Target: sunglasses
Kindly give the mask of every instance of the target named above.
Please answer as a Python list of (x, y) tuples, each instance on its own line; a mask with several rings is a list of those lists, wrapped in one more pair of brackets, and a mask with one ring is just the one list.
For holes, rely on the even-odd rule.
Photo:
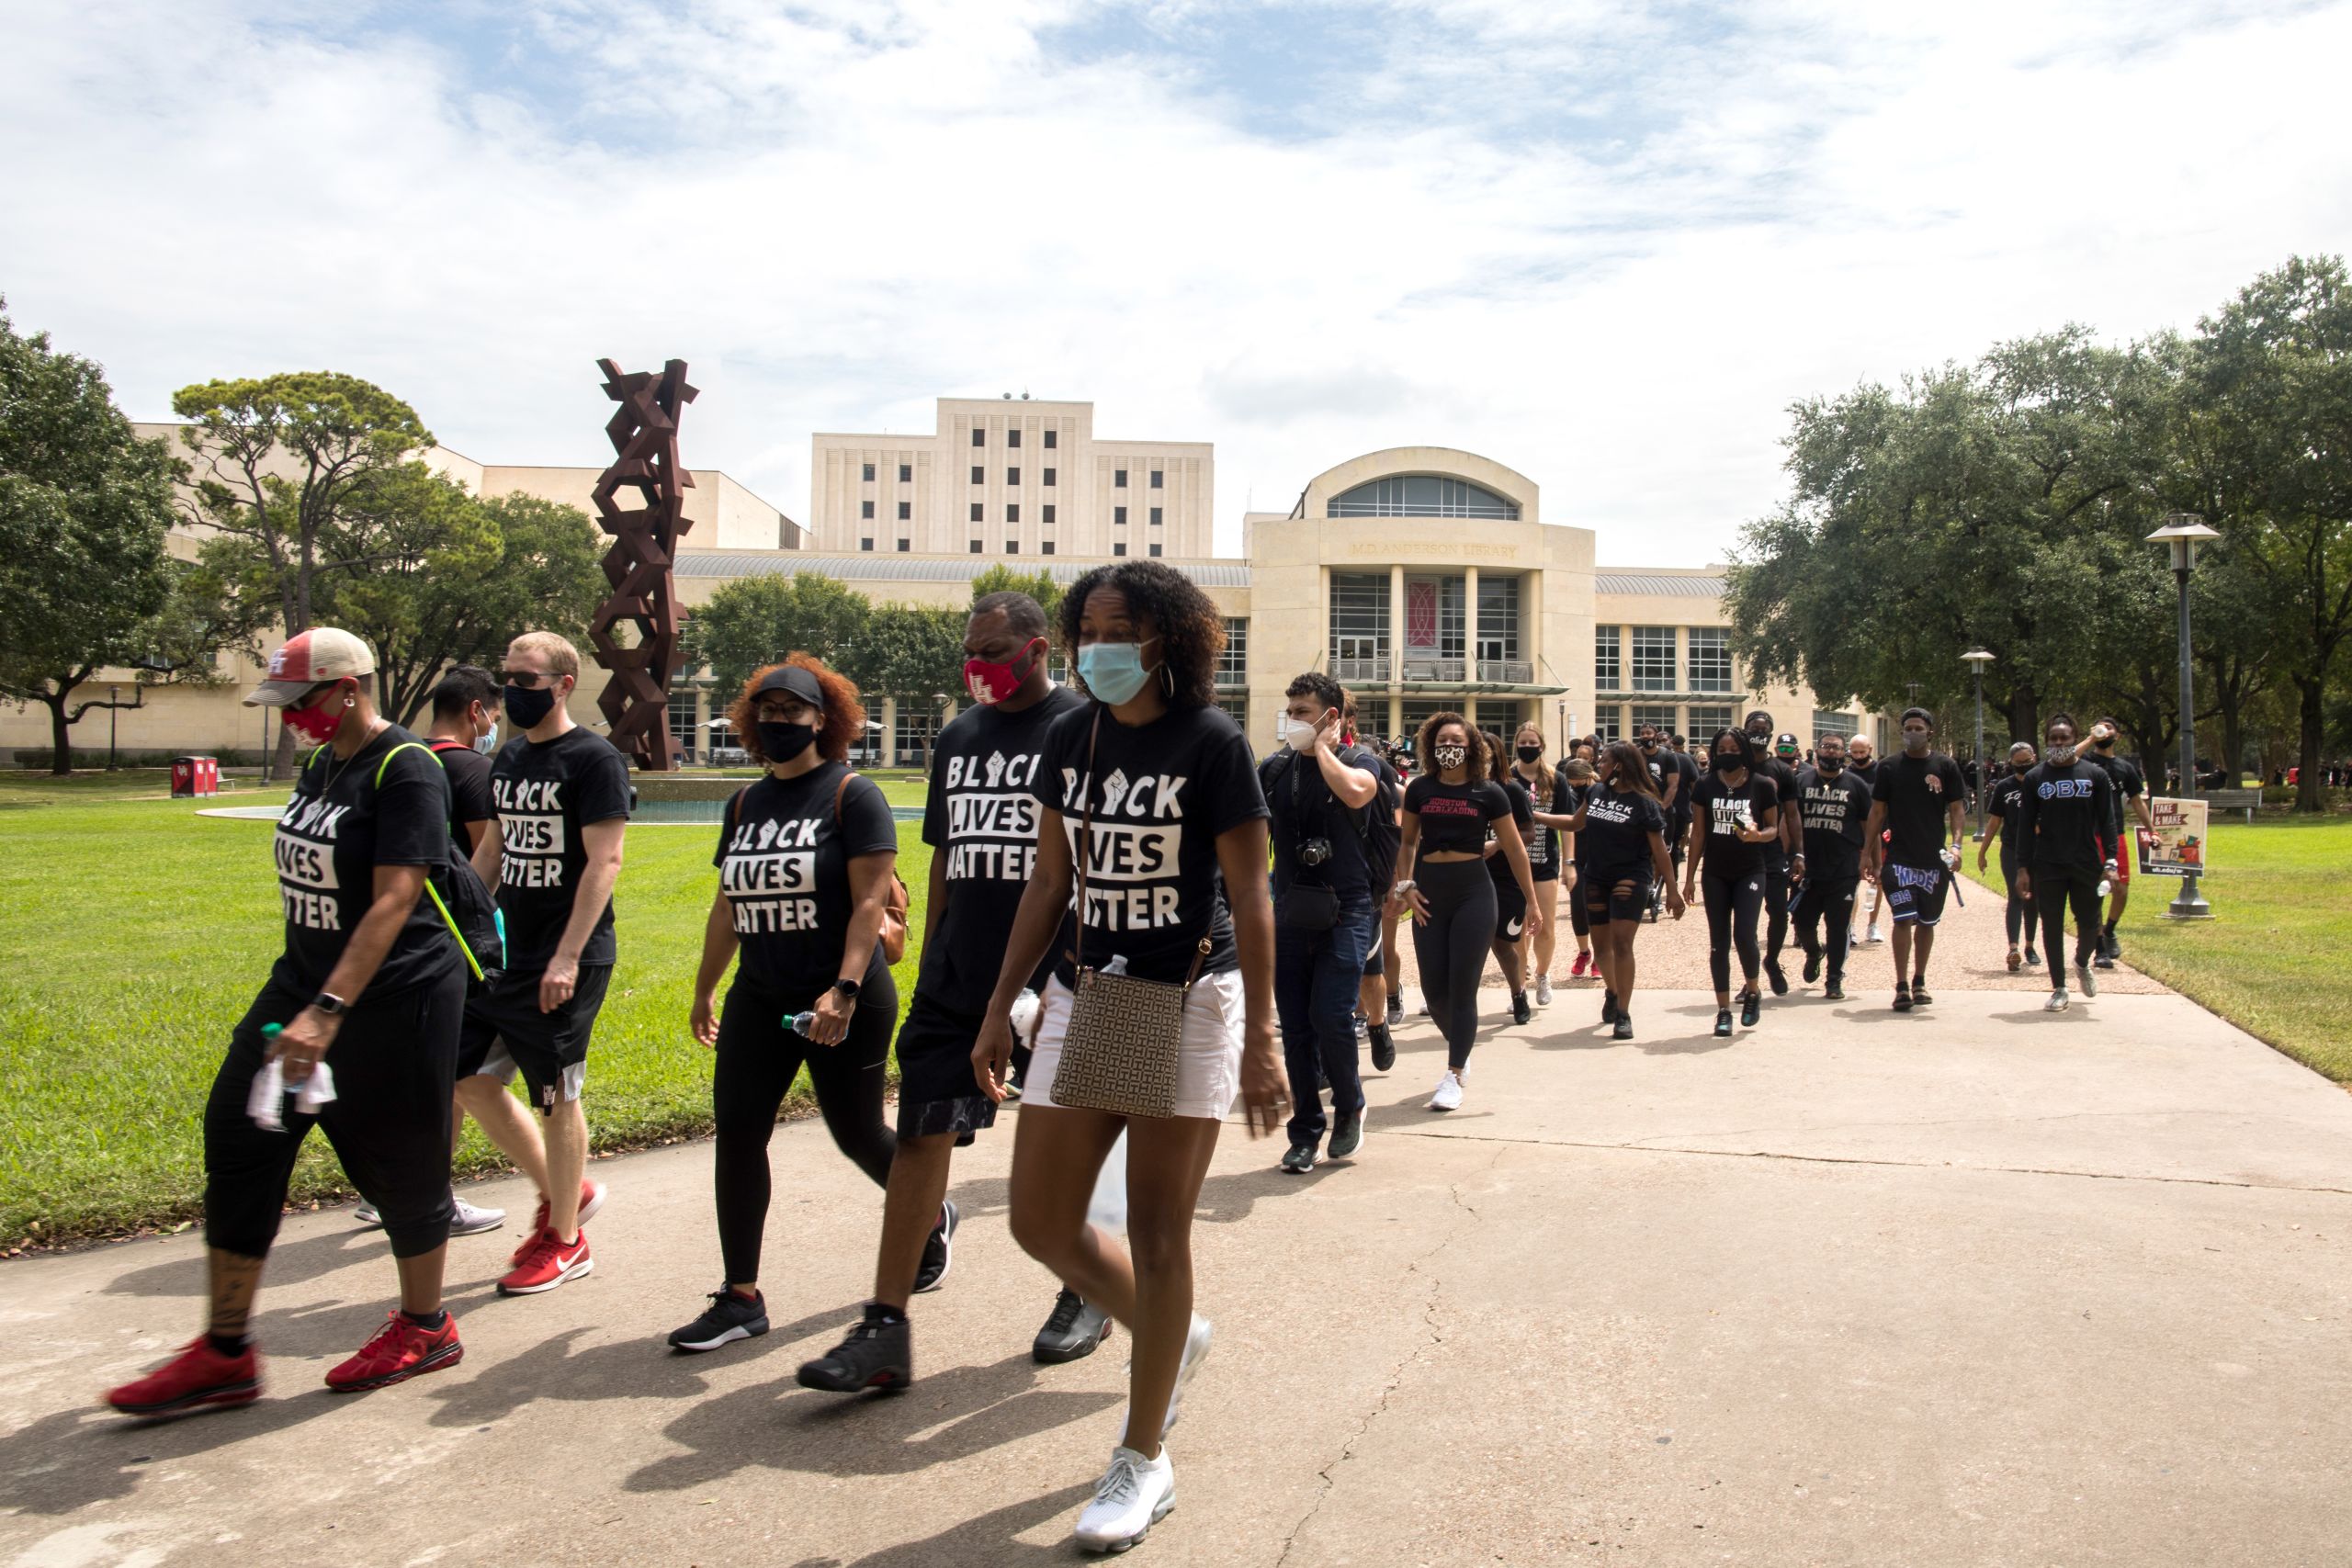
[(551, 682), (561, 677), (536, 671), (509, 670), (502, 671), (501, 679), (504, 682), (525, 690), (534, 689), (542, 682)]

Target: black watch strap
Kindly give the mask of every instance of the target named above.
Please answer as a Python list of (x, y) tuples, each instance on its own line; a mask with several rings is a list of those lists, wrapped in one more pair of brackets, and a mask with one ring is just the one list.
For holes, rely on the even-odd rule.
[(852, 1000), (857, 999), (861, 993), (862, 984), (858, 979), (843, 978), (836, 981), (833, 988), (843, 997)]
[(328, 1016), (339, 1016), (345, 1011), (347, 1004), (345, 999), (331, 993), (322, 991), (315, 997), (311, 1005), (317, 1010)]

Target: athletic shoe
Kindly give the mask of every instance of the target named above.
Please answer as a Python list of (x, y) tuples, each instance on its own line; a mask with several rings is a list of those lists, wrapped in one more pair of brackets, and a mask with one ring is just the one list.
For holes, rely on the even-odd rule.
[(2034, 944), (2028, 942), (2024, 954), (2024, 964), (2029, 968), (2040, 968), (2041, 960)]
[(1742, 998), (1740, 1022), (1743, 1027), (1753, 1028), (1758, 1025), (1760, 1016), (1760, 993), (1751, 990)]
[(1840, 978), (1832, 978), (1827, 984), (1824, 992), (1824, 999), (1834, 1001), (1841, 1001), (1846, 998)]
[(1279, 1163), (1279, 1168), (1285, 1174), (1306, 1174), (1311, 1171), (1317, 1162), (1317, 1153), (1314, 1145), (1295, 1144), (1289, 1148)]
[(1400, 993), (1391, 991), (1386, 995), (1386, 1024), (1393, 1028), (1405, 1022), (1405, 1012)]
[(1762, 967), (1775, 996), (1786, 996), (1791, 988), (1784, 968), (1778, 958), (1767, 958)]
[(1819, 978), (1824, 964), (1824, 951), (1817, 947), (1806, 949), (1806, 958), (1802, 973), (1804, 983), (1812, 984)]
[(116, 1412), (142, 1419), (174, 1416), (209, 1408), (224, 1408), (254, 1403), (261, 1394), (257, 1355), (252, 1346), (234, 1355), (224, 1355), (212, 1347), (208, 1336), (198, 1335), (160, 1369), (107, 1393), (106, 1401)]
[(1589, 952), (1579, 951), (1577, 954), (1571, 969), (1570, 979), (1578, 979), (1589, 977), (1591, 956)]
[(2006, 962), (2007, 971), (2012, 974), (2019, 973), (2022, 962), (2019, 950), (2012, 946), (2007, 953)]
[(910, 1324), (905, 1316), (885, 1319), (869, 1314), (850, 1330), (848, 1337), (828, 1355), (802, 1364), (796, 1374), (799, 1386), (825, 1392), (855, 1393), (870, 1390), (895, 1391), (911, 1384)]
[(2115, 965), (2115, 960), (2102, 950), (2094, 959), (2094, 966), (2102, 970), (2112, 969)]
[(1513, 992), (1511, 1002), (1512, 1018), (1515, 1024), (1523, 1025), (1532, 1021), (1532, 1010), (1528, 994), (1522, 990)]
[(358, 1352), (325, 1374), (326, 1387), (336, 1393), (363, 1392), (387, 1386), (421, 1374), (458, 1364), (464, 1353), (453, 1316), (445, 1313), (440, 1327), (430, 1330), (416, 1324), (397, 1308), (389, 1314), (387, 1322)]
[(1363, 1140), (1363, 1112), (1336, 1112), (1328, 1152), (1331, 1158), (1348, 1157), (1357, 1153)]
[(2102, 931), (2101, 950), (2105, 957), (2111, 961), (2120, 960), (2120, 942), (2112, 926)]
[(1553, 1002), (1553, 989), (1551, 978), (1547, 973), (1537, 976), (1535, 983), (1534, 998), (1538, 1006), (1548, 1006)]
[(1634, 1032), (1630, 1013), (1621, 1010), (1616, 1017), (1613, 1028), (1613, 1038), (1620, 1041), (1634, 1039)]
[(2071, 1004), (2067, 991), (2063, 987), (2053, 990), (2044, 1005), (2044, 1010), (2051, 1012), (2063, 1012), (2068, 1010)]
[(1716, 1016), (1713, 1030), (1713, 1038), (1730, 1038), (1734, 1035), (1733, 1014), (1729, 1009), (1720, 1009)]
[[(605, 1185), (582, 1179), (577, 1224), (583, 1226), (599, 1212), (607, 1193)], [(548, 1227), (551, 1215), (551, 1206), (548, 1200), (542, 1196), (535, 1210), (533, 1234)], [(523, 1248), (517, 1248), (518, 1258)], [(524, 1246), (528, 1247), (527, 1235)]]
[(1878, 945), (1883, 943), (1883, 938), (1874, 924), (1868, 926), (1864, 939), (1864, 945)]
[(1059, 1292), (1049, 1317), (1033, 1339), (1032, 1359), (1040, 1364), (1063, 1364), (1091, 1355), (1110, 1331), (1110, 1318), (1066, 1286)]
[(1893, 1006), (1896, 1012), (1909, 1012), (1915, 1004), (1908, 985), (1898, 983), (1895, 989)]
[(709, 1293), (710, 1305), (693, 1322), (670, 1333), (668, 1344), (680, 1352), (707, 1352), (732, 1342), (765, 1335), (771, 1329), (762, 1295), (747, 1300), (723, 1284), (719, 1289)]
[(960, 1217), (958, 1210), (952, 1201), (943, 1201), (941, 1220), (928, 1236), (913, 1289), (914, 1293), (926, 1293), (939, 1289), (951, 1268), (953, 1240)]
[(1619, 1015), (1619, 1009), (1615, 993), (1611, 990), (1605, 989), (1600, 1016), (1600, 1024), (1607, 1025), (1614, 1022)]
[(1368, 1028), (1368, 1021), (1363, 1013), (1358, 1011), (1351, 1015), (1351, 1021), (1355, 1038), (1361, 1042), (1365, 1038)]
[[(478, 1207), (452, 1194), (452, 1215), (448, 1234), (453, 1237), (475, 1235), (498, 1228), (503, 1225), (505, 1215), (503, 1209)], [(380, 1228), (383, 1223), (379, 1213), (374, 1205), (363, 1202), (354, 1210), (354, 1220), (363, 1227)]]
[(2078, 960), (2075, 965), (2075, 972), (2081, 990), (2086, 998), (2095, 998), (2098, 994), (2098, 981), (2095, 972), (2089, 964)]
[(1912, 987), (1912, 995), (1915, 1007), (1924, 1007), (1929, 1005), (1933, 999), (1921, 980), (1914, 980)]
[(1211, 1321), (1196, 1312), (1193, 1315), (1180, 1365), (1179, 1374), (1170, 1394), (1161, 1430), (1163, 1440), (1178, 1421), (1186, 1391), (1209, 1350), (1215, 1329)]
[(514, 1267), (496, 1283), (498, 1293), (508, 1296), (545, 1292), (593, 1271), (593, 1260), (584, 1229), (570, 1245), (560, 1241), (551, 1229), (542, 1228), (525, 1243), (514, 1258)]
[(1425, 996), (1418, 1010), (1419, 1016), (1426, 1018), (1433, 1016), (1430, 1003)]
[(1375, 1071), (1385, 1073), (1393, 1068), (1396, 1055), (1396, 1048), (1388, 1026), (1376, 1026), (1369, 1032), (1372, 1064)]
[(1164, 1449), (1158, 1460), (1149, 1460), (1124, 1446), (1115, 1449), (1109, 1467), (1099, 1483), (1093, 1501), (1081, 1512), (1074, 1529), (1074, 1540), (1082, 1550), (1111, 1553), (1124, 1552), (1145, 1538), (1151, 1527), (1171, 1511), (1175, 1504), (1172, 1465)]
[(1435, 1089), (1427, 1102), (1427, 1109), (1433, 1111), (1451, 1111), (1459, 1108), (1464, 1101), (1464, 1086), (1456, 1071), (1449, 1067), (1442, 1077)]

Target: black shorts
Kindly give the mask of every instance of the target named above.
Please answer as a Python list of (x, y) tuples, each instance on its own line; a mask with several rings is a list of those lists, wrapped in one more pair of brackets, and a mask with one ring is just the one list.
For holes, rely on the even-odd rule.
[(1531, 861), (1532, 880), (1537, 883), (1559, 881), (1561, 874), (1559, 862), (1555, 854), (1541, 862)]
[(504, 974), (467, 999), (458, 1065), (458, 1077), (490, 1076), (508, 1082), (518, 1068), (530, 1089), (532, 1101), (544, 1112), (582, 1096), (589, 1039), (609, 987), (611, 964), (581, 965), (573, 996), (553, 1011), (541, 1012), (538, 1002), (540, 974)]
[(1615, 922), (1637, 923), (1645, 916), (1654, 872), (1653, 865), (1645, 863), (1633, 866), (1612, 869), (1598, 868), (1581, 872), (1579, 893), (1585, 897), (1589, 925), (1597, 926)]
[(955, 1133), (959, 1145), (970, 1142), (975, 1132), (993, 1125), (998, 1106), (978, 1087), (971, 1057), (982, 1020), (959, 1015), (934, 1001), (919, 987), (899, 1025), (895, 1043), (899, 1077), (897, 1131), (900, 1138)]
[(1880, 884), (1887, 911), (1894, 921), (1912, 921), (1924, 928), (1932, 928), (1939, 921), (1952, 874), (1940, 861), (1928, 867), (1916, 867), (1887, 860), (1881, 866)]
[[(1385, 946), (1381, 932), (1381, 927), (1376, 918), (1372, 933), (1371, 946), (1362, 973), (1366, 977), (1385, 978)], [(1375, 908), (1375, 918), (1379, 913)]]
[(1511, 943), (1518, 942), (1524, 934), (1527, 911), (1526, 901), (1514, 877), (1494, 880), (1497, 915), (1493, 939), (1498, 942)]

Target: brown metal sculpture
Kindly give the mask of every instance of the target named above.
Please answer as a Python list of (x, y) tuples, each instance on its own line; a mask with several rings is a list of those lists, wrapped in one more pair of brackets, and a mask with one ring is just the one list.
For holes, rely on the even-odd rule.
[[(675, 771), (681, 764), (681, 749), (668, 724), (668, 687), (684, 658), (679, 645), (679, 618), (673, 571), (677, 539), (693, 525), (684, 512), (683, 491), (695, 481), (679, 464), (677, 429), (683, 408), (695, 398), (684, 360), (669, 360), (661, 373), (623, 373), (611, 359), (599, 359), (606, 394), (620, 405), (605, 428), (617, 457), (600, 477), (592, 496), (602, 526), (615, 540), (602, 564), (613, 592), (599, 606), (589, 626), (596, 661), (611, 674), (598, 703), (609, 724), (609, 739), (644, 771)], [(644, 502), (639, 510), (623, 510), (615, 493), (633, 486)], [(635, 626), (635, 638), (626, 647), (615, 634), (624, 622)]]

